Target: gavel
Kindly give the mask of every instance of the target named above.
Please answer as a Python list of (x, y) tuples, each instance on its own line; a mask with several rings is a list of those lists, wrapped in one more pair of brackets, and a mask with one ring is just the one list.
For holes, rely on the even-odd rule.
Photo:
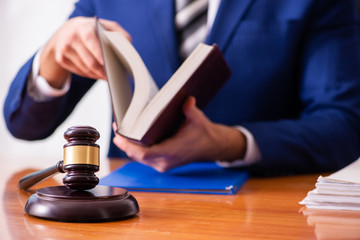
[(86, 190), (94, 188), (99, 182), (99, 180), (94, 173), (99, 171), (100, 147), (95, 142), (99, 139), (100, 135), (98, 131), (95, 128), (87, 126), (75, 126), (67, 129), (63, 136), (68, 142), (63, 146), (64, 152), (64, 157), (63, 161), (60, 161), (55, 165), (46, 169), (33, 173), (24, 177), (19, 181), (18, 186), (21, 189), (25, 190), (53, 175), (59, 173), (68, 173), (63, 179), (63, 184), (70, 189), (75, 190)]
[(100, 148), (95, 142), (100, 136), (97, 130), (91, 127), (85, 126), (70, 127), (64, 134), (64, 138), (68, 141), (63, 147), (64, 151), (64, 157), (63, 161), (59, 161), (56, 165), (44, 170), (33, 173), (21, 179), (18, 184), (20, 189), (27, 189), (39, 182), (57, 173), (67, 173), (63, 180), (64, 186), (53, 186), (38, 189), (35, 193), (30, 196), (24, 207), (26, 213), (32, 216), (50, 220), (70, 222), (99, 222), (125, 219), (135, 215), (139, 212), (139, 206), (136, 199), (125, 189), (116, 187), (104, 186), (97, 186), (99, 179), (93, 174), (99, 170)]

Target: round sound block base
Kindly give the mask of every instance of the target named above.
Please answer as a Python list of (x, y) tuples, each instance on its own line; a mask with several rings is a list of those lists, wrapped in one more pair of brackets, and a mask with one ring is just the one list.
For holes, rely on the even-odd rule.
[(124, 219), (134, 216), (139, 212), (139, 207), (135, 198), (124, 189), (120, 188), (103, 186), (97, 186), (93, 189), (84, 191), (80, 191), (72, 190), (64, 186), (57, 186), (53, 187), (40, 188), (38, 191), (29, 198), (25, 206), (25, 212), (33, 216), (56, 221), (73, 222), (99, 222), (112, 221)]

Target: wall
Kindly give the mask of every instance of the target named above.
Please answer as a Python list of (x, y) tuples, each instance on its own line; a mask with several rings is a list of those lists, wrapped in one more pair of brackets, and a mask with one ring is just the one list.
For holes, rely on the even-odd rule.
[[(95, 127), (100, 133), (101, 137), (98, 142), (101, 148), (101, 158), (105, 158), (107, 151), (111, 128), (110, 123), (111, 115), (108, 88), (106, 81), (99, 81), (78, 105), (73, 113), (57, 130), (54, 134), (45, 140), (33, 141), (25, 141), (16, 139), (10, 135), (6, 128), (2, 112), (3, 104), (12, 79), (25, 61), (34, 54), (38, 47), (44, 44), (61, 24), (66, 21), (67, 17), (72, 11), (75, 0), (2, 0), (0, 3), (0, 51), (1, 55), (0, 62), (0, 104), (1, 108), (0, 127), (0, 150), (1, 156), (8, 155), (20, 155), (26, 157), (30, 155), (34, 156), (54, 158), (54, 163), (61, 159), (63, 154), (62, 147), (66, 142), (62, 135), (68, 127), (76, 125), (89, 125)], [(1, 162), (7, 159), (0, 159)]]

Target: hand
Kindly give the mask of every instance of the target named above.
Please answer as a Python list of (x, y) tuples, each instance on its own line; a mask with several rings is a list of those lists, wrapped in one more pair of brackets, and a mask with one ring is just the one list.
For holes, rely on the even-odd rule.
[[(70, 73), (74, 73), (84, 77), (87, 77), (95, 79), (106, 79), (103, 65), (103, 61), (99, 41), (96, 32), (96, 23), (95, 18), (77, 17), (69, 20), (58, 30), (46, 45), (40, 57), (40, 65), (39, 74), (45, 78), (52, 87), (61, 88), (64, 84), (67, 77)], [(119, 25), (115, 22), (107, 20), (102, 19), (98, 20), (103, 24), (106, 29), (112, 31), (121, 31), (130, 41), (130, 35)]]
[[(131, 159), (152, 167), (160, 172), (164, 172), (172, 168), (195, 161), (204, 160), (221, 160), (228, 161), (243, 158), (246, 150), (246, 138), (240, 131), (234, 128), (219, 124), (212, 123), (195, 105), (195, 98), (189, 97), (184, 104), (183, 110), (186, 117), (186, 121), (174, 136), (158, 144), (148, 147), (140, 145), (116, 133), (113, 140), (116, 146), (125, 152)], [(113, 125), (114, 131), (116, 130), (115, 122)]]

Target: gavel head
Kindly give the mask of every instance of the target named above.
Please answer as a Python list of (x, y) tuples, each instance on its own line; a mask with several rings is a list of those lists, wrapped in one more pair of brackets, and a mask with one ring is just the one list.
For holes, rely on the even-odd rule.
[(87, 126), (75, 126), (69, 128), (64, 134), (64, 138), (69, 142), (64, 145), (64, 150), (63, 171), (67, 173), (63, 180), (64, 185), (69, 188), (75, 190), (86, 190), (94, 188), (99, 182), (99, 180), (94, 173), (99, 170), (99, 163), (100, 147), (95, 142), (100, 136), (99, 132), (94, 128)]

